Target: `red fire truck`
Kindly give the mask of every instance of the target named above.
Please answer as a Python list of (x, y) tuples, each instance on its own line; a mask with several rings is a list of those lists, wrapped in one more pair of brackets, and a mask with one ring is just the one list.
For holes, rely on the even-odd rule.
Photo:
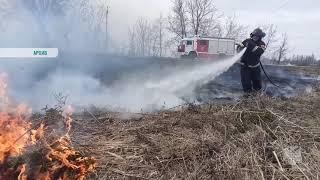
[(217, 59), (232, 56), (236, 53), (236, 44), (235, 39), (227, 38), (206, 37), (194, 36), (196, 37), (182, 39), (180, 44), (178, 48), (179, 53), (182, 58), (188, 58), (193, 59), (197, 58), (204, 59)]

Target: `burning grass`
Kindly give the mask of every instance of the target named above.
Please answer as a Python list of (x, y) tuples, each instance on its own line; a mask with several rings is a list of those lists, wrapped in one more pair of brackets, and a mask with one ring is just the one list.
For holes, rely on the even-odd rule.
[(87, 157), (74, 149), (71, 143), (69, 135), (72, 120), (71, 116), (72, 112), (70, 107), (51, 109), (47, 109), (45, 114), (40, 116), (35, 120), (31, 121), (31, 110), (25, 105), (20, 105), (16, 106), (9, 100), (7, 92), (6, 75), (0, 73), (0, 180), (6, 180), (17, 179), (22, 180), (33, 179), (42, 180), (59, 179), (63, 180), (72, 179), (83, 179), (95, 170), (95, 158)]
[(177, 111), (167, 111), (154, 114), (137, 114), (130, 116), (116, 113), (94, 112), (86, 113), (75, 118), (76, 131), (71, 132), (76, 145), (79, 149), (96, 157), (99, 164), (97, 174), (91, 179), (317, 179), (320, 175), (320, 92), (317, 87), (312, 94), (307, 95), (292, 99), (282, 100), (261, 96), (244, 99), (235, 104), (194, 106), (183, 107)]

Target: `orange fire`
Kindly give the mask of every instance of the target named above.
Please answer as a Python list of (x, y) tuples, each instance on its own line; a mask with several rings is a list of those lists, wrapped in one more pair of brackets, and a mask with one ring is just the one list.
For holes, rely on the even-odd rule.
[(68, 135), (71, 129), (71, 125), (72, 121), (73, 121), (71, 116), (74, 111), (74, 110), (71, 106), (67, 106), (62, 113), (62, 115), (65, 119), (67, 132), (66, 135)]
[(10, 156), (17, 156), (23, 153), (24, 149), (28, 143), (28, 137), (24, 135), (30, 125), (18, 117), (15, 117), (5, 112), (0, 112), (0, 145), (0, 163), (2, 163)]
[[(7, 91), (7, 75), (3, 73), (0, 76), (0, 180), (11, 179), (17, 179), (21, 180), (32, 179), (46, 180), (57, 179), (65, 180), (72, 179), (83, 179), (95, 170), (96, 164), (95, 159), (91, 157), (85, 157), (75, 150), (71, 145), (69, 133), (71, 129), (73, 108), (71, 106), (67, 106), (63, 111), (54, 111), (56, 116), (63, 120), (65, 125), (64, 135), (57, 135), (56, 130), (48, 131), (51, 127), (44, 122), (42, 122), (33, 129), (32, 124), (27, 121), (30, 119), (31, 111), (26, 105), (21, 105), (14, 107), (10, 103)], [(12, 162), (19, 163), (12, 165), (9, 161), (15, 158), (19, 159), (30, 158), (34, 158), (19, 162), (17, 160)]]
[(24, 149), (28, 144), (28, 137), (24, 135), (29, 128), (31, 124), (27, 123), (27, 122), (24, 118), (28, 117), (28, 112), (27, 106), (23, 105), (16, 107), (11, 107), (8, 96), (7, 91), (7, 85), (6, 81), (7, 75), (1, 72), (0, 77), (0, 163), (4, 163), (8, 157), (21, 155), (23, 153)]

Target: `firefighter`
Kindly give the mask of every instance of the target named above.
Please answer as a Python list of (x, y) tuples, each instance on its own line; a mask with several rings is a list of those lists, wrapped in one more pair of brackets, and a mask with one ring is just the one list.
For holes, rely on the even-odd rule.
[(266, 47), (265, 43), (261, 40), (267, 35), (260, 28), (256, 28), (250, 35), (250, 38), (243, 41), (242, 43), (238, 44), (237, 51), (238, 49), (238, 53), (246, 47), (247, 48), (240, 60), (241, 70), (241, 81), (243, 89), (245, 93), (259, 92), (262, 88), (261, 70), (260, 67), (260, 59), (261, 55), (265, 52)]

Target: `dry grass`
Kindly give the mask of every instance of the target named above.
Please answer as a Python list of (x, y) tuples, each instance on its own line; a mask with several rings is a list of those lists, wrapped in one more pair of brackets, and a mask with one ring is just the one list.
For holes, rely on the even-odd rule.
[[(320, 179), (320, 91), (316, 88), (312, 94), (293, 99), (285, 100), (274, 99), (262, 96), (258, 96), (242, 100), (236, 104), (195, 106), (184, 107), (177, 111), (160, 112), (155, 114), (133, 115), (127, 119), (116, 113), (92, 112), (75, 117), (74, 128), (72, 133), (74, 144), (84, 153), (89, 153), (97, 158), (99, 167), (92, 179), (311, 179)], [(286, 153), (295, 151), (302, 157), (285, 156)]]
[[(16, 179), (21, 180), (29, 180), (33, 179), (40, 180), (63, 179), (67, 179), (80, 180), (84, 179), (87, 175), (92, 173), (95, 169), (96, 162), (93, 157), (86, 157), (71, 146), (71, 142), (68, 133), (70, 127), (67, 120), (70, 120), (68, 114), (64, 115), (63, 110), (53, 109), (47, 109), (44, 115), (37, 114), (31, 118), (32, 120), (33, 126), (24, 133), (18, 136), (21, 136), (12, 143), (12, 144), (4, 154), (3, 160), (0, 164), (0, 180), (12, 180)], [(24, 145), (18, 147), (26, 147), (18, 154), (14, 154), (10, 152), (18, 141), (24, 137), (31, 142), (27, 141)], [(28, 122), (19, 119), (15, 119), (16, 114), (10, 113), (8, 116), (10, 121), (21, 121), (26, 123), (24, 124), (14, 124), (12, 125), (24, 127)], [(3, 121), (1, 133), (7, 133), (2, 129), (6, 128), (16, 133), (17, 129), (9, 129), (10, 125), (6, 125), (7, 122)]]
[(302, 74), (318, 77), (320, 76), (320, 70), (319, 66), (291, 66), (290, 65), (289, 70), (297, 73)]

